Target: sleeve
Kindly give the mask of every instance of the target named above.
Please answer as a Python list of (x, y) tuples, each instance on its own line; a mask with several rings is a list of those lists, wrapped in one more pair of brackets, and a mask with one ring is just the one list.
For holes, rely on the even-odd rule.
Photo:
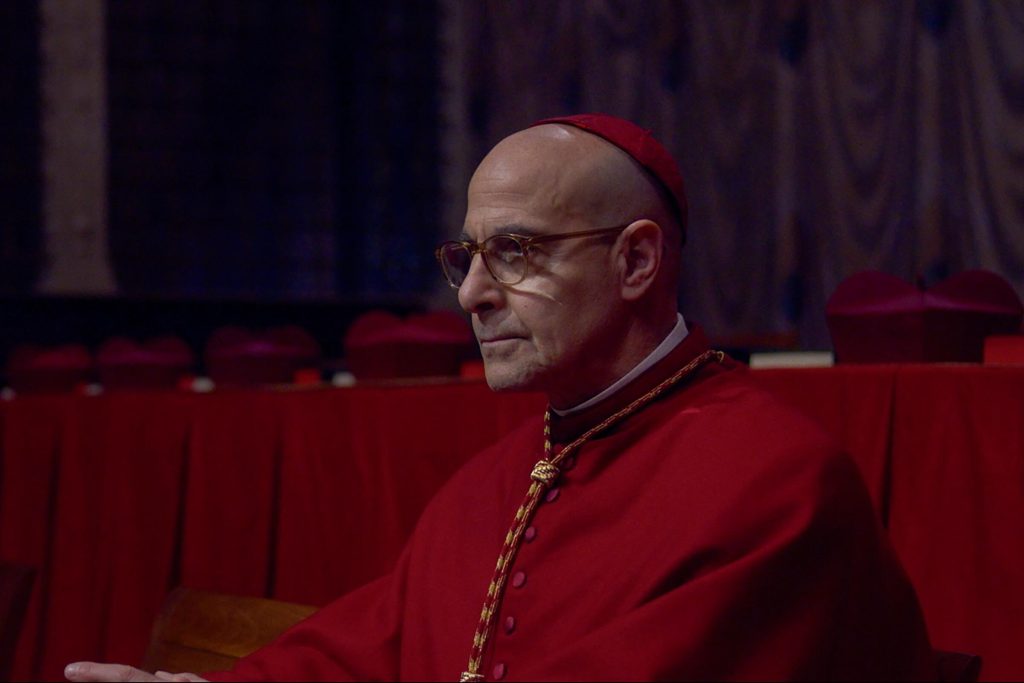
[(732, 506), (736, 514), (715, 523), (712, 536), (723, 540), (709, 543), (706, 556), (681, 558), (664, 578), (664, 590), (640, 607), (595, 628), (587, 636), (537, 657), (535, 669), (549, 679), (599, 680), (611, 677), (633, 680), (773, 680), (895, 680), (934, 679), (937, 671), (917, 599), (875, 516), (868, 495), (853, 462), (836, 454), (817, 471), (813, 497), (794, 488), (792, 472), (782, 474), (774, 486)]
[(400, 559), (394, 572), (336, 600), (287, 631), (270, 644), (239, 660), (231, 670), (203, 673), (203, 677), (216, 681), (397, 680), (399, 672), (399, 649), (401, 634), (401, 623), (409, 555), (408, 548)]

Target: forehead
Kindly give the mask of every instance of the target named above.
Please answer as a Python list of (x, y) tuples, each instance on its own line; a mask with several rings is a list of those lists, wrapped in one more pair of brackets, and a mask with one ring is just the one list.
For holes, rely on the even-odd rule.
[(588, 212), (583, 198), (588, 183), (580, 169), (589, 162), (590, 152), (577, 135), (556, 126), (542, 126), (518, 133), (500, 142), (485, 158), (475, 172), (469, 185), (465, 230), (471, 237), (482, 238), (513, 226), (536, 233), (552, 232), (572, 217)]
[(557, 221), (561, 213), (558, 198), (559, 177), (551, 168), (529, 169), (526, 165), (508, 164), (497, 167), (481, 167), (474, 176), (469, 188), (465, 229), (467, 233), (481, 238), (497, 232), (523, 231), (541, 232)]

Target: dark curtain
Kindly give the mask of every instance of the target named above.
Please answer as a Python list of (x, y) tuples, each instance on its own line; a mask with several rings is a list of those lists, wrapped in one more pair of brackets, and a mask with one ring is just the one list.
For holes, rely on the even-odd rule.
[(451, 45), (445, 71), (458, 102), (447, 109), (450, 201), (487, 148), (503, 136), (535, 120), (570, 111), (603, 111), (629, 118), (653, 130), (681, 162), (691, 201), (691, 228), (684, 263), (683, 310), (721, 339), (768, 332), (799, 335), (805, 347), (828, 347), (824, 303), (842, 279), (859, 270), (876, 269), (929, 284), (960, 270), (983, 267), (1003, 275), (1024, 295), (1024, 3), (1019, 1), (887, 0), (759, 0), (543, 1), (463, 3), (448, 1)]
[(170, 0), (143, 3), (113, 0), (108, 9), (110, 100), (110, 240), (120, 291), (126, 295), (215, 296), (291, 299), (375, 295), (403, 297), (422, 290), (437, 231), (435, 9), (434, 3), (269, 2), (256, 0), (176, 3)]
[(22, 294), (30, 292), (34, 284), (42, 258), (41, 150), (39, 80), (40, 74), (38, 8), (35, 2), (2, 2), (0, 6), (0, 125), (0, 294)]
[(335, 247), (337, 291), (370, 294), (422, 291), (441, 279), (431, 254), (443, 231), (439, 228), (440, 156), (438, 3), (387, 0), (379, 2), (333, 4), (335, 28), (332, 48), (335, 79), (332, 92), (337, 101), (335, 125), (344, 163), (339, 164), (336, 243)]

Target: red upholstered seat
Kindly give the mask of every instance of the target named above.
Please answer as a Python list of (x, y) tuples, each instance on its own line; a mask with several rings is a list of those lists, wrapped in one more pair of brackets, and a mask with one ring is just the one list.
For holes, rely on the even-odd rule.
[(321, 351), (318, 343), (309, 333), (297, 326), (288, 326), (257, 332), (238, 327), (228, 326), (216, 330), (208, 341), (205, 350), (205, 361), (208, 374), (217, 384), (236, 385), (246, 385), (291, 382), (299, 369), (319, 366)]
[(460, 314), (449, 311), (437, 311), (413, 315), (404, 320), (392, 314), (381, 311), (371, 311), (358, 318), (349, 329), (344, 340), (344, 347), (349, 368), (358, 379), (374, 379), (437, 376), (457, 376), (463, 361), (473, 352), (474, 340), (471, 329)]
[(837, 358), (841, 362), (980, 362), (985, 338), (991, 335), (1013, 333), (1019, 328), (1024, 310), (1020, 299), (1006, 280), (991, 272), (976, 270), (959, 273), (928, 289), (921, 289), (893, 276), (875, 271), (857, 273), (842, 282), (826, 305), (826, 315)]
[(33, 567), (22, 565), (0, 563), (0, 680), (5, 681), (10, 679), (10, 667), (20, 633), (31, 594), (35, 571)]
[(93, 358), (85, 346), (78, 344), (71, 344), (52, 348), (44, 348), (28, 345), (17, 347), (9, 356), (7, 366), (7, 376), (10, 386), (19, 393), (63, 392), (69, 391), (93, 378), (94, 366)]
[(96, 360), (100, 379), (104, 386), (111, 389), (126, 388), (174, 388), (181, 378), (189, 373), (193, 367), (195, 359), (193, 352), (182, 339), (174, 337), (162, 337), (140, 344), (133, 340), (115, 336), (100, 345)]

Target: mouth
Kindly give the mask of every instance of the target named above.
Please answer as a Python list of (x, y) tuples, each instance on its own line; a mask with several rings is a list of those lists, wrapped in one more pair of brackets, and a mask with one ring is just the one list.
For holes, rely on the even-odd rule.
[(502, 336), (496, 337), (482, 339), (478, 340), (481, 345), (488, 344), (498, 344), (506, 342), (517, 341), (522, 340), (522, 337), (510, 336)]

